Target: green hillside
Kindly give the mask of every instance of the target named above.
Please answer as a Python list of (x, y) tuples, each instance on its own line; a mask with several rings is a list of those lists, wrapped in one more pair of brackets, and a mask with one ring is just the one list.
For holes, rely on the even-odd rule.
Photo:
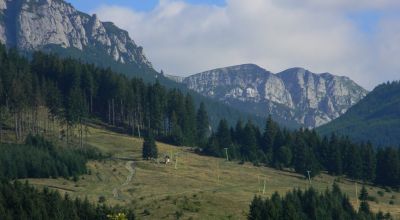
[(321, 134), (329, 134), (333, 132), (348, 136), (352, 139), (358, 141), (370, 141), (377, 146), (400, 146), (400, 81), (395, 82), (387, 83), (378, 86), (362, 100), (351, 108), (343, 115), (335, 120), (327, 124), (322, 126), (317, 129)]
[[(135, 215), (140, 219), (246, 219), (249, 212), (249, 205), (255, 195), (265, 198), (270, 197), (275, 191), (283, 195), (294, 188), (307, 189), (310, 185), (307, 179), (289, 170), (282, 171), (262, 166), (258, 167), (248, 163), (241, 164), (236, 161), (227, 161), (223, 158), (208, 157), (195, 154), (191, 148), (178, 147), (157, 142), (160, 159), (152, 161), (146, 161), (141, 158), (141, 153), (143, 140), (105, 130), (100, 127), (91, 127), (85, 142), (106, 154), (112, 154), (112, 158), (99, 161), (90, 161), (87, 166), (88, 174), (81, 176), (76, 182), (62, 178), (28, 179), (30, 183), (39, 188), (45, 186), (63, 193), (67, 193), (73, 197), (86, 197), (93, 202), (98, 202), (100, 198), (110, 205), (121, 205), (135, 210)], [(369, 201), (371, 208), (374, 212), (382, 211), (391, 213), (395, 217), (400, 217), (400, 194), (377, 187), (367, 186), (369, 195), (375, 198), (377, 202)], [(317, 191), (322, 192), (330, 188), (336, 180), (344, 193), (348, 195), (352, 206), (356, 207), (360, 204), (356, 199), (356, 186), (360, 192), (362, 183), (356, 183), (344, 178), (337, 178), (324, 173), (313, 178), (311, 184)], [(171, 156), (172, 162), (167, 165), (163, 163), (165, 154)]]

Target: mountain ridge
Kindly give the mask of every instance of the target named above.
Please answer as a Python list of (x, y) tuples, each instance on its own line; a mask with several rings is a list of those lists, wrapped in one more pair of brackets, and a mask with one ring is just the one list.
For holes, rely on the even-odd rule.
[(61, 0), (0, 0), (0, 12), (1, 16), (0, 35), (0, 41), (10, 47), (15, 47), (21, 51), (31, 51), (44, 49), (49, 46), (54, 45), (64, 48), (74, 48), (82, 51), (89, 47), (95, 48), (99, 52), (107, 54), (115, 61), (121, 63), (134, 63), (141, 68), (153, 69), (151, 62), (146, 57), (143, 52), (143, 48), (137, 45), (130, 37), (127, 31), (120, 29), (111, 22), (101, 22), (95, 14), (91, 16), (75, 9), (71, 4)]
[(314, 73), (300, 67), (296, 67), (285, 70), (275, 74), (256, 65), (251, 63), (214, 69), (191, 75), (180, 79), (189, 88), (205, 96), (210, 97), (231, 105), (243, 111), (252, 112), (264, 117), (270, 114), (278, 121), (287, 120), (304, 127), (316, 127), (332, 120), (345, 113), (348, 108), (359, 101), (369, 92), (345, 76), (338, 76), (328, 73)]

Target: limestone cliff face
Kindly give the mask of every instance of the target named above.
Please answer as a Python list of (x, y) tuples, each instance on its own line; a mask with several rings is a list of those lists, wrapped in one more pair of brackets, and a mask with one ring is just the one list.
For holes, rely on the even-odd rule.
[(264, 116), (271, 114), (287, 120), (292, 120), (303, 126), (310, 127), (315, 127), (321, 125), (330, 121), (345, 113), (347, 109), (363, 98), (368, 92), (347, 77), (337, 76), (328, 73), (316, 74), (301, 68), (292, 68), (276, 74), (274, 74), (253, 64), (246, 64), (237, 66), (222, 68), (204, 72), (187, 77), (183, 81), (189, 88), (202, 94), (224, 102), (233, 104), (242, 109), (249, 109), (249, 111), (262, 112)]
[(78, 11), (69, 4), (61, 0), (0, 0), (0, 41), (8, 46), (16, 47), (20, 50), (25, 51), (39, 50), (48, 46), (59, 46), (63, 48), (75, 48), (82, 51), (88, 48), (95, 48), (99, 53), (103, 53), (109, 55), (116, 61), (122, 63), (128, 63), (133, 62), (139, 65), (143, 65), (151, 68), (151, 64), (144, 55), (141, 47), (137, 46), (126, 31), (120, 29), (110, 22), (101, 22), (96, 15), (90, 16)]
[(0, 0), (0, 41), (4, 43), (4, 42), (6, 42), (5, 23), (5, 15), (4, 13), (7, 8), (7, 6), (5, 0)]

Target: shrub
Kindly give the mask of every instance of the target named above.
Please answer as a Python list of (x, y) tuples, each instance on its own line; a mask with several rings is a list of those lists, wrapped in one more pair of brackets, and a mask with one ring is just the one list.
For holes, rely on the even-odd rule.
[(106, 201), (106, 200), (105, 196), (99, 196), (98, 202), (101, 203), (105, 203)]
[(150, 211), (148, 209), (144, 209), (143, 214), (144, 215), (148, 216), (149, 214), (150, 216)]

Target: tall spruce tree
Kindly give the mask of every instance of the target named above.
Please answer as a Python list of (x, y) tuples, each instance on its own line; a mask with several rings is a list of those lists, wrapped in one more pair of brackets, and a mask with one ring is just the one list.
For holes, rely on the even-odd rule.
[(187, 94), (185, 98), (184, 115), (183, 114), (184, 120), (183, 129), (185, 144), (188, 146), (192, 146), (195, 144), (196, 134), (196, 114), (194, 105), (193, 100), (190, 94)]
[(376, 154), (370, 142), (369, 142), (365, 145), (362, 144), (360, 147), (362, 150), (361, 149), (362, 165), (362, 179), (365, 181), (373, 181), (375, 180), (376, 170)]
[(208, 115), (203, 102), (202, 101), (196, 115), (197, 135), (196, 134), (197, 141), (197, 145), (200, 146), (205, 146), (203, 145), (207, 142), (207, 138), (209, 134), (209, 120)]
[(161, 133), (163, 126), (163, 110), (165, 103), (164, 104), (165, 99), (164, 97), (165, 92), (163, 88), (160, 84), (158, 79), (154, 85), (150, 87), (149, 97), (150, 97), (149, 101), (151, 101), (149, 103), (151, 107), (149, 108), (151, 115), (149, 116), (150, 118), (151, 127), (157, 135), (161, 134)]
[(336, 135), (334, 134), (332, 134), (330, 138), (329, 147), (329, 154), (328, 165), (327, 169), (330, 174), (337, 175), (342, 175), (343, 173), (343, 164), (341, 148), (340, 149), (339, 141)]
[(184, 143), (183, 133), (181, 128), (179, 125), (177, 117), (175, 113), (176, 112), (172, 112), (171, 122), (172, 128), (171, 134), (170, 136), (170, 140), (171, 144), (177, 145), (178, 146), (182, 146)]
[(148, 134), (145, 138), (143, 143), (142, 152), (142, 158), (146, 160), (158, 158), (158, 149), (153, 135), (152, 132), (148, 132)]
[(257, 155), (257, 141), (255, 128), (251, 121), (250, 122), (249, 120), (244, 128), (243, 146), (242, 144), (241, 149), (242, 157), (246, 160), (247, 160), (255, 162), (259, 162), (258, 159), (259, 159)]
[(216, 134), (216, 137), (218, 141), (218, 145), (221, 151), (222, 151), (223, 148), (228, 148), (231, 146), (232, 140), (229, 128), (228, 123), (225, 119), (222, 119), (219, 123)]
[(376, 177), (376, 183), (383, 185), (391, 186), (396, 187), (400, 185), (399, 177), (400, 171), (399, 173), (400, 170), (398, 151), (392, 148), (387, 148), (385, 149), (379, 149), (377, 155), (377, 172), (378, 170)]
[(274, 155), (273, 157), (275, 143), (275, 139), (279, 129), (278, 125), (273, 121), (271, 116), (269, 116), (266, 122), (266, 126), (264, 131), (262, 145), (262, 149), (264, 152), (266, 156), (266, 162), (272, 166), (273, 160)]
[(363, 186), (360, 192), (359, 198), (361, 202), (360, 203), (359, 212), (365, 213), (368, 214), (370, 213), (370, 208), (368, 202), (368, 192), (365, 186), (363, 184)]
[(293, 162), (294, 168), (297, 173), (302, 173), (300, 174), (306, 175), (307, 167), (306, 168), (307, 152), (306, 145), (302, 139), (298, 137), (296, 140), (296, 143), (294, 147), (294, 153)]
[[(2, 143), (3, 139), (3, 124), (5, 120), (3, 114), (3, 105), (2, 101), (4, 100), (4, 89), (2, 79), (0, 74), (0, 100), (3, 100), (1, 101), (0, 102), (0, 143)], [(1, 48), (0, 50), (0, 60), (1, 58)], [(1, 72), (1, 68), (0, 66), (0, 70)]]
[(355, 144), (352, 144), (348, 141), (346, 141), (346, 147), (347, 151), (346, 156), (346, 160), (345, 160), (347, 163), (346, 168), (346, 172), (348, 176), (354, 179), (361, 179), (362, 177), (362, 160), (361, 155), (358, 148)]
[(243, 123), (241, 119), (239, 119), (236, 124), (235, 127), (234, 131), (234, 135), (232, 136), (234, 140), (237, 145), (241, 146), (243, 143), (244, 132)]

